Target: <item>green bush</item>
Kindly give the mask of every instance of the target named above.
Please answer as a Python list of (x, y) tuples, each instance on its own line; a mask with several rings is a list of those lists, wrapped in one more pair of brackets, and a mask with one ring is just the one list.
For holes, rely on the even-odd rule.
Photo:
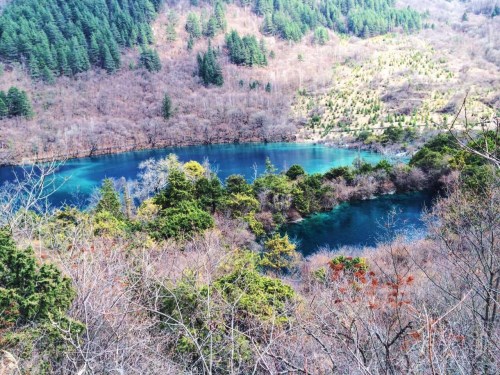
[(157, 240), (172, 238), (182, 239), (202, 232), (214, 226), (214, 220), (211, 215), (199, 207), (198, 202), (184, 200), (175, 206), (166, 209), (162, 211), (159, 217), (148, 225), (148, 229), (152, 237)]
[(32, 248), (21, 250), (17, 248), (11, 236), (6, 230), (2, 229), (0, 235), (0, 328), (5, 328), (14, 325), (18, 326), (30, 323), (47, 321), (51, 319), (57, 320), (62, 317), (69, 308), (75, 296), (75, 292), (70, 279), (62, 275), (60, 271), (52, 264), (45, 264), (38, 266)]
[(292, 180), (296, 180), (298, 177), (303, 176), (306, 174), (306, 173), (302, 166), (298, 165), (295, 164), (290, 167), (286, 173), (286, 176), (290, 178)]

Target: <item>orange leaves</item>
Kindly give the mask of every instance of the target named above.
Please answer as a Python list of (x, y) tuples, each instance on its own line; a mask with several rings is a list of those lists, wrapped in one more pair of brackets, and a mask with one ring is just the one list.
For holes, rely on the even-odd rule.
[(368, 305), (369, 309), (371, 310), (379, 308), (379, 305), (374, 302), (369, 302)]

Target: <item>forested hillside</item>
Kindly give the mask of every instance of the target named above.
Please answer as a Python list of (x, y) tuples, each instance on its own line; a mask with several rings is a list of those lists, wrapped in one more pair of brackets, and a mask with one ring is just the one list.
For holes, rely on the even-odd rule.
[(53, 81), (53, 75), (59, 76), (64, 75), (70, 76), (89, 70), (91, 66), (101, 67), (110, 73), (120, 67), (120, 47), (128, 47), (138, 44), (146, 45), (154, 41), (149, 23), (153, 20), (162, 0), (116, 0), (112, 1), (100, 0), (72, 0), (68, 1), (46, 0), (18, 0), (7, 6), (0, 19), (0, 56), (8, 62), (18, 61), (26, 63), (31, 77), (36, 79), (41, 78), (48, 82)]
[(263, 0), (255, 0), (253, 8), (256, 13), (264, 17), (264, 21), (262, 25), (262, 31), (267, 34), (278, 35), (284, 39), (298, 41), (310, 30), (314, 30), (319, 26), (324, 26), (340, 33), (348, 33), (363, 37), (367, 37), (385, 33), (400, 27), (407, 31), (419, 30), (422, 25), (421, 15), (412, 9), (394, 9), (395, 0), (322, 0), (318, 2), (307, 2), (299, 0), (285, 0), (281, 1)]
[[(32, 108), (29, 116), (4, 115), (0, 123), (0, 163), (10, 163), (28, 159), (45, 160), (172, 145), (229, 142), (274, 141), (301, 139), (328, 141), (366, 139), (375, 141), (385, 128), (395, 124), (418, 134), (441, 128), (465, 93), (465, 87), (470, 88), (476, 118), (496, 112), (498, 75), (490, 61), (498, 52), (495, 36), (487, 44), (474, 30), (486, 30), (500, 18), (473, 12), (470, 4), (454, 1), (449, 5), (452, 10), (445, 18), (441, 9), (449, 9), (445, 0), (441, 8), (427, 2), (411, 4), (406, 1), (309, 1), (191, 2), (182, 0), (165, 3), (146, 1), (72, 1), (68, 2), (15, 0), (8, 5), (0, 18), (0, 89), (6, 92), (13, 86), (25, 92)], [(167, 117), (163, 108), (164, 98), (170, 99)], [(469, 20), (462, 21), (465, 11)]]

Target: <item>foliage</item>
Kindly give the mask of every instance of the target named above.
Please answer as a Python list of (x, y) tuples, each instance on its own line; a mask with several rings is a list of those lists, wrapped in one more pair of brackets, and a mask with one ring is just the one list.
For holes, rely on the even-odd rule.
[(168, 93), (165, 93), (162, 103), (161, 111), (162, 113), (162, 117), (166, 120), (167, 120), (171, 117), (173, 113), (172, 102), (170, 97)]
[(92, 65), (112, 72), (120, 66), (120, 47), (130, 47), (136, 44), (146, 45), (152, 42), (152, 33), (149, 23), (155, 16), (160, 6), (161, 0), (71, 0), (67, 1), (47, 0), (41, 1), (33, 0), (11, 1), (4, 9), (0, 19), (0, 56), (7, 61), (28, 61), (30, 72), (33, 78), (38, 78), (40, 72), (47, 70), (57, 76), (64, 75), (70, 76), (89, 70)]
[(320, 45), (324, 45), (329, 39), (329, 35), (327, 29), (324, 27), (317, 27), (314, 31), (314, 33), (313, 42)]
[(190, 201), (194, 199), (194, 187), (182, 170), (178, 169), (170, 169), (167, 181), (167, 185), (159, 194), (154, 197), (154, 203), (158, 205), (163, 209), (172, 208), (184, 201)]
[(268, 0), (254, 0), (254, 12), (264, 17), (261, 27), (264, 34), (277, 35), (286, 40), (298, 41), (310, 30), (315, 30), (315, 40), (320, 44), (326, 37), (324, 27), (343, 34), (352, 34), (362, 37), (369, 37), (389, 32), (399, 27), (406, 31), (412, 31), (421, 29), (421, 14), (409, 8), (399, 9), (395, 8), (393, 0), (366, 1), (362, 0), (322, 0), (318, 2), (306, 2), (299, 0), (290, 0), (275, 2)]
[(120, 217), (115, 216), (108, 211), (100, 211), (93, 214), (94, 234), (97, 235), (109, 237), (116, 237), (125, 232), (128, 227), (126, 222)]
[(265, 235), (266, 233), (263, 223), (256, 218), (255, 212), (249, 212), (248, 214), (244, 216), (244, 221), (247, 223), (250, 230), (253, 233), (258, 237)]
[(289, 322), (289, 317), (287, 313), (287, 304), (293, 301), (295, 294), (292, 288), (278, 279), (260, 275), (254, 268), (237, 270), (216, 280), (214, 284), (225, 300), (236, 305), (236, 308), (244, 315), (248, 314), (259, 319), (272, 322), (275, 318), (277, 324), (283, 324)]
[(158, 218), (149, 224), (148, 228), (151, 235), (154, 239), (159, 240), (169, 238), (175, 238), (179, 239), (186, 238), (210, 228), (214, 226), (214, 221), (211, 215), (200, 208), (197, 202), (188, 200), (184, 200), (174, 206), (163, 210)]
[(3, 228), (0, 233), (0, 329), (14, 325), (19, 326), (30, 323), (47, 321), (51, 319), (57, 320), (62, 317), (69, 308), (75, 296), (70, 279), (63, 276), (55, 266), (50, 264), (37, 265), (32, 249), (21, 250), (17, 248), (10, 234)]
[(196, 182), (195, 191), (196, 197), (201, 205), (204, 209), (209, 210), (213, 213), (217, 210), (222, 207), (224, 200), (224, 190), (222, 184), (219, 179), (214, 173), (209, 178), (205, 177), (199, 178)]
[(151, 72), (159, 72), (162, 67), (160, 59), (158, 54), (156, 50), (149, 48), (143, 48), (140, 54), (139, 61), (139, 66), (144, 68)]
[(330, 267), (334, 270), (340, 270), (349, 272), (364, 271), (368, 271), (368, 266), (365, 258), (340, 255), (330, 260)]
[(224, 82), (222, 71), (215, 52), (209, 43), (207, 52), (202, 55), (198, 54), (197, 58), (198, 66), (198, 74), (202, 81), (205, 86), (208, 86), (212, 84), (218, 86), (222, 86)]
[(255, 346), (249, 341), (248, 334), (258, 326), (260, 331), (269, 333), (289, 322), (291, 314), (291, 307), (296, 297), (293, 289), (280, 280), (260, 275), (256, 269), (256, 254), (244, 251), (237, 251), (232, 254), (229, 262), (223, 264), (220, 270), (223, 274), (209, 283), (197, 283), (197, 274), (188, 270), (175, 285), (168, 284), (160, 287), (160, 316), (164, 329), (169, 330), (169, 334), (176, 336), (172, 349), (193, 367), (197, 366), (202, 367), (201, 356), (209, 356), (213, 347), (217, 347), (217, 360), (213, 361), (211, 368), (218, 373), (228, 373), (232, 365), (237, 364), (240, 369), (245, 368), (255, 355)]
[(33, 117), (33, 111), (31, 103), (25, 91), (21, 90), (13, 86), (8, 89), (7, 95), (4, 91), (0, 91), (0, 120), (9, 117), (24, 117), (29, 119)]
[(402, 141), (403, 139), (404, 134), (404, 130), (402, 127), (396, 126), (389, 126), (388, 128), (384, 130), (382, 140), (383, 143), (397, 143)]
[(410, 161), (410, 166), (416, 166), (426, 171), (443, 169), (448, 166), (449, 160), (458, 152), (458, 145), (453, 137), (448, 134), (440, 134), (428, 142), (414, 155)]
[(187, 17), (186, 26), (185, 24), (185, 29), (188, 33), (191, 40), (196, 40), (202, 37), (202, 33), (200, 21), (200, 20), (197, 14), (193, 13), (189, 13)]
[(107, 212), (112, 216), (118, 219), (123, 219), (123, 212), (122, 214), (120, 199), (118, 194), (114, 187), (112, 179), (105, 179), (103, 182), (99, 192), (100, 194), (100, 199), (95, 209), (97, 213)]
[(183, 167), (184, 172), (188, 178), (193, 179), (191, 180), (196, 180), (202, 177), (205, 173), (205, 168), (199, 163), (195, 161), (189, 161), (184, 164)]
[(241, 194), (252, 195), (252, 189), (251, 185), (247, 183), (246, 179), (241, 175), (231, 175), (226, 178), (225, 183), (226, 190), (228, 194)]
[(332, 168), (324, 174), (325, 178), (332, 180), (332, 179), (336, 179), (341, 177), (345, 179), (348, 182), (352, 182), (354, 179), (354, 174), (350, 167), (339, 167), (335, 168)]
[(249, 214), (249, 213), (258, 211), (260, 208), (260, 204), (258, 200), (252, 196), (247, 195), (243, 193), (232, 193), (228, 198), (226, 202), (226, 206), (231, 213), (232, 217), (242, 217)]
[(219, 0), (214, 3), (213, 11), (208, 20), (203, 26), (203, 33), (206, 37), (211, 38), (215, 37), (219, 32), (225, 31), (226, 27), (225, 13), (223, 3)]
[(229, 53), (230, 61), (235, 64), (251, 66), (255, 65), (262, 66), (267, 65), (266, 50), (262, 42), (259, 44), (254, 36), (248, 36), (240, 37), (237, 31), (234, 30), (226, 36), (226, 43)]
[(290, 167), (286, 173), (286, 176), (292, 180), (296, 180), (297, 178), (305, 175), (306, 173), (302, 166), (298, 165), (295, 164)]
[(264, 242), (264, 250), (262, 254), (262, 258), (259, 264), (266, 269), (269, 269), (277, 272), (289, 270), (297, 261), (299, 256), (296, 250), (296, 246), (289, 241), (288, 235), (283, 236), (276, 234)]

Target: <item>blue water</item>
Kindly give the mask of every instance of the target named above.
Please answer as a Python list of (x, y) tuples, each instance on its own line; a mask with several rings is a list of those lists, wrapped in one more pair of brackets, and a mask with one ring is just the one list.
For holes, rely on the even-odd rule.
[[(333, 167), (352, 165), (353, 161), (358, 155), (368, 162), (375, 163), (384, 158), (381, 154), (344, 149), (332, 148), (320, 145), (288, 143), (265, 144), (211, 145), (158, 149), (70, 160), (61, 165), (57, 173), (57, 178), (69, 180), (50, 198), (52, 206), (60, 206), (65, 203), (81, 205), (105, 177), (135, 179), (139, 171), (139, 163), (151, 158), (162, 158), (171, 153), (176, 153), (181, 161), (195, 160), (201, 162), (207, 159), (216, 170), (221, 180), (232, 174), (241, 174), (251, 181), (255, 174), (254, 165), (259, 173), (264, 172), (266, 158), (269, 157), (279, 170), (284, 170), (294, 164), (300, 164), (309, 173), (324, 172)], [(424, 226), (420, 219), (423, 205), (430, 206), (431, 196), (424, 193), (387, 196), (372, 200), (342, 204), (331, 212), (314, 215), (299, 224), (288, 225), (287, 230), (290, 236), (299, 240), (299, 249), (306, 255), (316, 251), (320, 245), (334, 248), (345, 245), (364, 246), (372, 246), (378, 241), (392, 237), (401, 230), (409, 230), (414, 234), (423, 230)], [(20, 167), (2, 167), (0, 171), (0, 183), (12, 180), (15, 172), (20, 173)], [(395, 226), (389, 230), (383, 228), (383, 222), (394, 209), (399, 213)]]
[(434, 195), (428, 192), (417, 192), (413, 193), (386, 195), (375, 199), (343, 203), (338, 206), (330, 212), (315, 214), (298, 223), (289, 224), (283, 231), (288, 233), (291, 239), (296, 240), (299, 250), (306, 256), (315, 252), (320, 248), (327, 248), (334, 250), (343, 246), (374, 246), (378, 243), (394, 239), (398, 235), (402, 235), (408, 239), (422, 237), (425, 233), (425, 225), (422, 219), (422, 212), (424, 208), (430, 208)]
[[(250, 181), (254, 175), (254, 164), (259, 174), (264, 171), (266, 157), (269, 157), (279, 170), (284, 170), (294, 164), (301, 164), (308, 173), (324, 172), (333, 167), (351, 165), (359, 153), (354, 150), (333, 148), (320, 145), (291, 143), (275, 143), (271, 144), (258, 143), (254, 144), (232, 144), (179, 147), (125, 153), (69, 160), (60, 167), (57, 173), (58, 177), (70, 179), (51, 197), (51, 203), (55, 206), (60, 206), (64, 203), (73, 204), (89, 196), (94, 189), (106, 178), (118, 178), (135, 179), (139, 171), (139, 163), (151, 158), (160, 159), (172, 153), (177, 154), (180, 160), (185, 162), (191, 160), (202, 162), (207, 158), (212, 165), (216, 169), (221, 180), (232, 174), (242, 174)], [(12, 180), (14, 171), (20, 172), (19, 167), (2, 167), (0, 171), (0, 184), (4, 181)], [(375, 163), (383, 159), (382, 155), (374, 153), (361, 151), (360, 156), (368, 162)]]

